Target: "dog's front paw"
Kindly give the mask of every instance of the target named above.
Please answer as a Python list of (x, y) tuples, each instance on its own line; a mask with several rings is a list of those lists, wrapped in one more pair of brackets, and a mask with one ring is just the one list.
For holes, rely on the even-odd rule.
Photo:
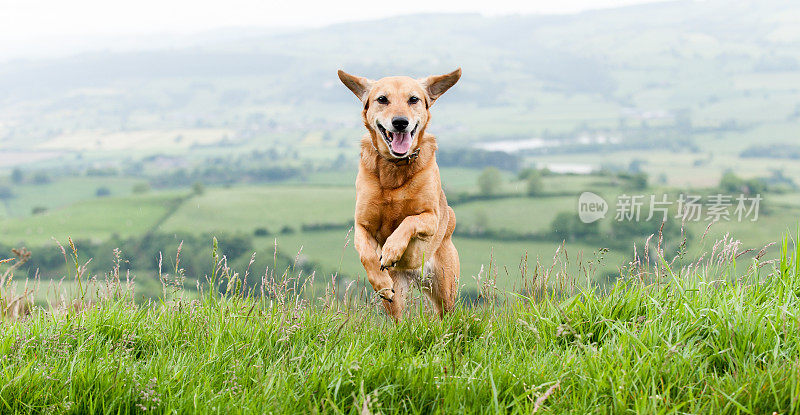
[(394, 297), (393, 281), (387, 271), (381, 271), (368, 274), (368, 279), (372, 287), (376, 294), (389, 302), (393, 302)]
[(392, 280), (387, 275), (386, 278), (382, 279), (374, 285), (373, 283), (373, 288), (380, 297), (389, 302), (393, 302), (395, 292), (393, 288)]
[(387, 243), (383, 246), (381, 255), (380, 260), (381, 270), (387, 269), (395, 266), (402, 256), (405, 249), (406, 248), (392, 243), (387, 239)]
[(391, 303), (393, 301), (395, 293), (394, 289), (386, 289), (388, 290), (383, 290), (378, 293), (379, 296), (383, 299)]

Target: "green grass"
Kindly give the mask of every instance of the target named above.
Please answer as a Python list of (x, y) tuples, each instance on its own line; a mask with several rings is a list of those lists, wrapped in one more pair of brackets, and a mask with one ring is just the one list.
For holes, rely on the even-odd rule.
[[(25, 280), (11, 285), (10, 290), (2, 289), (3, 293), (16, 296), (23, 296), (26, 290), (32, 293), (28, 298), (32, 303), (45, 309), (61, 306), (63, 301), (81, 297), (81, 290), (89, 295), (89, 298), (95, 298), (107, 291), (109, 287), (103, 277), (99, 279), (84, 281), (79, 285), (75, 279), (66, 278), (58, 279)], [(163, 287), (158, 280), (157, 272), (136, 272), (130, 282), (134, 295), (134, 299), (138, 302), (147, 302), (148, 300), (161, 297), (163, 293)], [(184, 297), (189, 298), (194, 298), (198, 295), (195, 289), (195, 280), (185, 283), (187, 290), (183, 291)]]
[(481, 306), (469, 307), (462, 303), (441, 322), (422, 308), (414, 308), (400, 324), (391, 323), (354, 289), (339, 297), (325, 296), (313, 307), (303, 301), (278, 302), (287, 292), (268, 298), (255, 291), (254, 296), (204, 296), (200, 301), (173, 301), (137, 306), (121, 291), (116, 297), (66, 309), (36, 310), (24, 320), (5, 321), (0, 336), (0, 407), (3, 413), (351, 413), (797, 413), (800, 409), (800, 318), (800, 258), (786, 249), (777, 263), (737, 264), (731, 258), (706, 260), (691, 272), (639, 267), (637, 277), (618, 282), (608, 293), (571, 286), (560, 292), (535, 289), (529, 301), (502, 301), (503, 295), (489, 295)]

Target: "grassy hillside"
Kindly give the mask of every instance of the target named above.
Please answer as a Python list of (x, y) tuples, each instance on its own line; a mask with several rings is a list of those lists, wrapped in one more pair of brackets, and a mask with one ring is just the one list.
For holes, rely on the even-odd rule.
[(173, 293), (159, 303), (136, 306), (127, 290), (113, 287), (96, 296), (48, 310), (37, 309), (23, 320), (3, 320), (0, 335), (0, 409), (10, 413), (360, 413), (797, 413), (800, 409), (800, 318), (800, 252), (784, 252), (777, 260), (735, 264), (736, 248), (728, 241), (721, 251), (688, 269), (670, 271), (667, 266), (638, 265), (606, 293), (580, 287), (569, 273), (540, 274), (525, 296), (511, 295), (484, 286), (481, 304), (471, 307), (463, 302), (441, 322), (418, 306), (397, 326), (376, 311), (371, 298), (359, 285), (337, 292), (329, 285), (327, 290), (304, 294), (317, 300), (309, 304), (291, 282), (279, 279), (247, 294), (208, 295), (192, 302)]

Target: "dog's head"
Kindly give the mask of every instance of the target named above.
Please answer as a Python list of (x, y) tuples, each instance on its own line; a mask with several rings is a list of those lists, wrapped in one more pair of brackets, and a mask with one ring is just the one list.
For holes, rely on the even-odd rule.
[(364, 106), (362, 115), (365, 125), (369, 131), (375, 148), (387, 159), (401, 159), (410, 155), (419, 143), (419, 138), (424, 132), (430, 118), (429, 108), (436, 100), (458, 81), (461, 75), (460, 68), (448, 74), (416, 79), (404, 76), (388, 77), (375, 81), (338, 71), (339, 78), (362, 102)]

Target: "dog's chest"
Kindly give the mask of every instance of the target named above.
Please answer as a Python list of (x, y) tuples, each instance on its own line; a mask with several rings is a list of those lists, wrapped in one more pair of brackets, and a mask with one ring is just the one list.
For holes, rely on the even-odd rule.
[(377, 219), (380, 224), (379, 229), (380, 236), (388, 237), (402, 222), (406, 217), (422, 213), (419, 200), (401, 195), (394, 194), (390, 195), (385, 195), (379, 203), (379, 214)]
[(438, 181), (423, 172), (407, 180), (399, 187), (382, 187), (378, 176), (362, 175), (357, 180), (357, 199), (356, 220), (364, 225), (381, 245), (394, 232), (407, 217), (418, 215), (427, 212), (438, 212), (440, 187), (437, 193), (436, 188)]

